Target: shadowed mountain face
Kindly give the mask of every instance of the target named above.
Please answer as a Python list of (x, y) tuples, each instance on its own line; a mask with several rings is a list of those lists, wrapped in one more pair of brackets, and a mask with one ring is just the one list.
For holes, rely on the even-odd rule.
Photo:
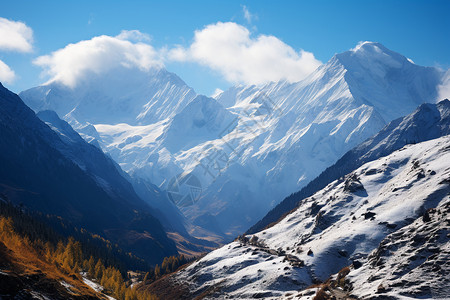
[(174, 243), (168, 239), (160, 223), (151, 213), (150, 207), (136, 195), (130, 183), (121, 175), (121, 171), (113, 161), (107, 157), (96, 147), (85, 142), (72, 130), (68, 124), (57, 119), (57, 115), (47, 112), (39, 116), (44, 119), (52, 120), (54, 124), (59, 124), (59, 135), (43, 122), (24, 104), (20, 98), (0, 85), (0, 191), (16, 204), (22, 204), (31, 209), (62, 216), (79, 226), (98, 233), (120, 244), (124, 249), (132, 250), (137, 255), (147, 259), (151, 263), (159, 263), (163, 257), (177, 253)]

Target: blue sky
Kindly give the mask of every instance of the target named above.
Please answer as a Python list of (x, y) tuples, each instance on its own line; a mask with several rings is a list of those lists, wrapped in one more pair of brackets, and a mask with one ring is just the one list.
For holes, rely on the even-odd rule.
[[(42, 68), (32, 63), (35, 58), (65, 47), (68, 43), (75, 43), (101, 35), (116, 36), (123, 30), (138, 30), (151, 36), (151, 41), (145, 41), (157, 50), (181, 47), (186, 51), (193, 42), (195, 31), (220, 22), (232, 22), (247, 28), (252, 40), (262, 35), (275, 37), (296, 51), (304, 50), (313, 54), (316, 60), (326, 63), (334, 54), (353, 48), (360, 41), (368, 40), (380, 42), (387, 47), (408, 57), (418, 64), (448, 68), (450, 64), (449, 43), (450, 22), (448, 16), (450, 9), (450, 1), (158, 1), (28, 1), (16, 0), (3, 2), (0, 17), (24, 23), (33, 30), (32, 50), (19, 52), (0, 49), (0, 59), (15, 72), (16, 78), (5, 86), (16, 92), (41, 84), (49, 78), (42, 75)], [(238, 82), (248, 83), (247, 74), (224, 71), (223, 66), (211, 65), (218, 62), (201, 63), (203, 58), (168, 60), (164, 62), (167, 69), (177, 74), (198, 92), (209, 95), (217, 88), (225, 89)], [(245, 17), (245, 8), (252, 18)]]

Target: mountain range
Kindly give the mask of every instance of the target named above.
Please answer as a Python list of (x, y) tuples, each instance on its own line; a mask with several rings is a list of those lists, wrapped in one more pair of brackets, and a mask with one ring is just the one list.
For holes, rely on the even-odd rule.
[(195, 177), (200, 184), (200, 191), (191, 205), (178, 207), (187, 231), (197, 237), (215, 236), (219, 240), (228, 240), (245, 231), (288, 195), (299, 190), (349, 150), (381, 130), (388, 122), (410, 113), (421, 103), (436, 101), (445, 72), (435, 68), (418, 66), (405, 57), (386, 48), (379, 43), (365, 42), (353, 49), (335, 56), (302, 81), (292, 83), (283, 81), (257, 86), (235, 86), (213, 98), (198, 95), (175, 75), (162, 69), (131, 73), (125, 68), (104, 76), (92, 74), (75, 88), (69, 88), (56, 81), (20, 93), (21, 98), (35, 111), (53, 109), (88, 141), (98, 146), (109, 155), (135, 180), (148, 182), (163, 190), (168, 190), (171, 179)]
[[(390, 299), (448, 297), (448, 274), (450, 267), (448, 263), (449, 227), (450, 175), (449, 160), (450, 139), (448, 130), (450, 101), (446, 100), (436, 104), (423, 104), (413, 114), (392, 122), (373, 138), (353, 149), (349, 153), (361, 153), (363, 148), (366, 155), (374, 154), (376, 158), (358, 166), (311, 195), (300, 200), (297, 206), (276, 223), (250, 235), (241, 236), (234, 241), (212, 252), (157, 284), (166, 287), (165, 292), (183, 290), (186, 298), (219, 299), (225, 297), (236, 299), (333, 299)], [(399, 143), (404, 143), (402, 137), (416, 138), (413, 127), (424, 133), (424, 141), (415, 141), (398, 148)], [(330, 169), (345, 163), (354, 165), (353, 156), (346, 154)], [(424, 119), (429, 121), (430, 127), (422, 127)], [(155, 290), (154, 285), (150, 285), (149, 290)], [(380, 147), (385, 152), (380, 156)], [(425, 134), (431, 128), (437, 129)]]
[[(56, 244), (77, 245), (63, 233), (70, 232), (85, 245), (84, 253), (70, 263), (60, 255), (61, 267), (45, 257), (46, 266), (73, 278), (83, 289), (100, 291), (106, 266), (115, 266), (122, 276), (107, 275), (116, 279), (114, 295), (137, 292), (169, 299), (269, 298), (276, 299), (388, 299), (448, 297), (449, 252), (450, 152), (450, 101), (439, 99), (450, 74), (437, 68), (423, 67), (378, 43), (364, 42), (350, 50), (336, 55), (300, 82), (281, 81), (249, 86), (237, 85), (212, 97), (199, 95), (176, 75), (160, 67), (140, 71), (123, 65), (106, 74), (89, 73), (72, 87), (55, 80), (16, 95), (0, 85), (0, 200), (3, 224), (17, 231), (16, 239), (30, 240), (29, 236), (44, 237), (32, 245), (49, 249), (27, 249), (35, 256), (62, 253), (70, 259), (73, 255)], [(28, 278), (20, 270), (20, 247), (8, 248), (2, 241), (1, 254), (15, 264), (15, 274), (0, 272), (3, 277), (16, 282)], [(128, 283), (123, 282), (127, 259), (135, 266), (146, 265), (148, 269), (136, 272)], [(46, 221), (58, 223), (59, 239), (47, 237), (53, 229), (31, 228)], [(215, 248), (220, 247), (180, 268), (187, 260), (180, 253), (192, 257)], [(65, 285), (52, 277), (50, 282), (62, 290)], [(43, 244), (46, 239), (55, 243), (55, 248)], [(11, 236), (1, 235), (4, 242), (11, 240)], [(102, 240), (95, 246), (91, 246), (92, 239)], [(97, 263), (87, 253), (94, 253)], [(39, 276), (29, 282), (38, 282)]]

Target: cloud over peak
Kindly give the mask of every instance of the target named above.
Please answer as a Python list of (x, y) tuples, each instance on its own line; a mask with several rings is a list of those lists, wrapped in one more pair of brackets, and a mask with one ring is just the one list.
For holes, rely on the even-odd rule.
[(207, 67), (215, 71), (231, 83), (256, 84), (262, 84), (272, 81), (286, 80), (293, 82), (301, 80), (311, 73), (321, 64), (312, 53), (302, 50), (297, 51), (273, 35), (261, 35), (253, 36), (247, 28), (233, 22), (219, 22), (207, 26), (201, 30), (195, 31), (192, 43), (187, 47), (177, 46), (171, 49), (164, 47), (160, 49), (156, 49), (149, 44), (150, 36), (137, 30), (123, 31), (115, 37), (103, 35), (68, 45), (47, 55), (41, 56), (33, 60), (34, 64), (43, 68), (43, 73), (52, 81), (58, 81), (70, 87), (74, 87), (89, 74), (103, 74), (119, 68), (137, 69), (144, 72), (154, 68), (160, 68), (164, 66), (164, 61), (193, 62)]
[(158, 52), (151, 45), (141, 42), (149, 39), (149, 36), (136, 30), (132, 31), (122, 31), (118, 36), (114, 37), (104, 35), (95, 37), (89, 40), (85, 40), (74, 44), (71, 44), (48, 55), (41, 56), (35, 59), (34, 63), (44, 69), (44, 73), (50, 77), (50, 81), (58, 81), (72, 88), (89, 73), (102, 74), (121, 67), (138, 69), (142, 71), (147, 71), (151, 68), (156, 67), (162, 67), (162, 61)]
[(301, 50), (298, 52), (274, 36), (268, 35), (260, 35), (256, 37), (252, 37), (249, 30), (245, 26), (230, 22), (207, 25), (204, 29), (195, 31), (194, 39), (191, 45), (187, 48), (179, 46), (169, 52), (169, 59), (177, 61), (192, 61), (206, 66), (222, 74), (226, 80), (234, 83), (257, 84), (285, 79), (292, 82), (301, 80), (313, 71), (321, 64), (312, 53)]

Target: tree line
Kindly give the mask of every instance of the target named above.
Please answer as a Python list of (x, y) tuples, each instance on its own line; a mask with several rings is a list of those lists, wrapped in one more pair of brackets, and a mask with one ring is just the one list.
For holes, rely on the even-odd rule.
[[(119, 251), (107, 241), (93, 235), (87, 238), (89, 234), (82, 230), (76, 230), (79, 236), (84, 236), (83, 240), (78, 240), (72, 236), (65, 237), (49, 226), (27, 213), (20, 207), (16, 207), (4, 200), (4, 195), (0, 201), (0, 240), (9, 248), (14, 249), (23, 255), (33, 256), (38, 255), (34, 260), (43, 260), (56, 268), (64, 274), (82, 280), (80, 273), (103, 286), (103, 292), (120, 300), (157, 299), (157, 297), (146, 291), (138, 291), (125, 281), (126, 268), (122, 272), (120, 268), (127, 265), (120, 261), (120, 257), (124, 257), (123, 253), (117, 257), (113, 256)], [(131, 262), (136, 259), (129, 254), (125, 254)], [(60, 226), (64, 227), (68, 225), (61, 220)], [(89, 242), (100, 239), (98, 243)], [(107, 257), (102, 257), (103, 253)]]

